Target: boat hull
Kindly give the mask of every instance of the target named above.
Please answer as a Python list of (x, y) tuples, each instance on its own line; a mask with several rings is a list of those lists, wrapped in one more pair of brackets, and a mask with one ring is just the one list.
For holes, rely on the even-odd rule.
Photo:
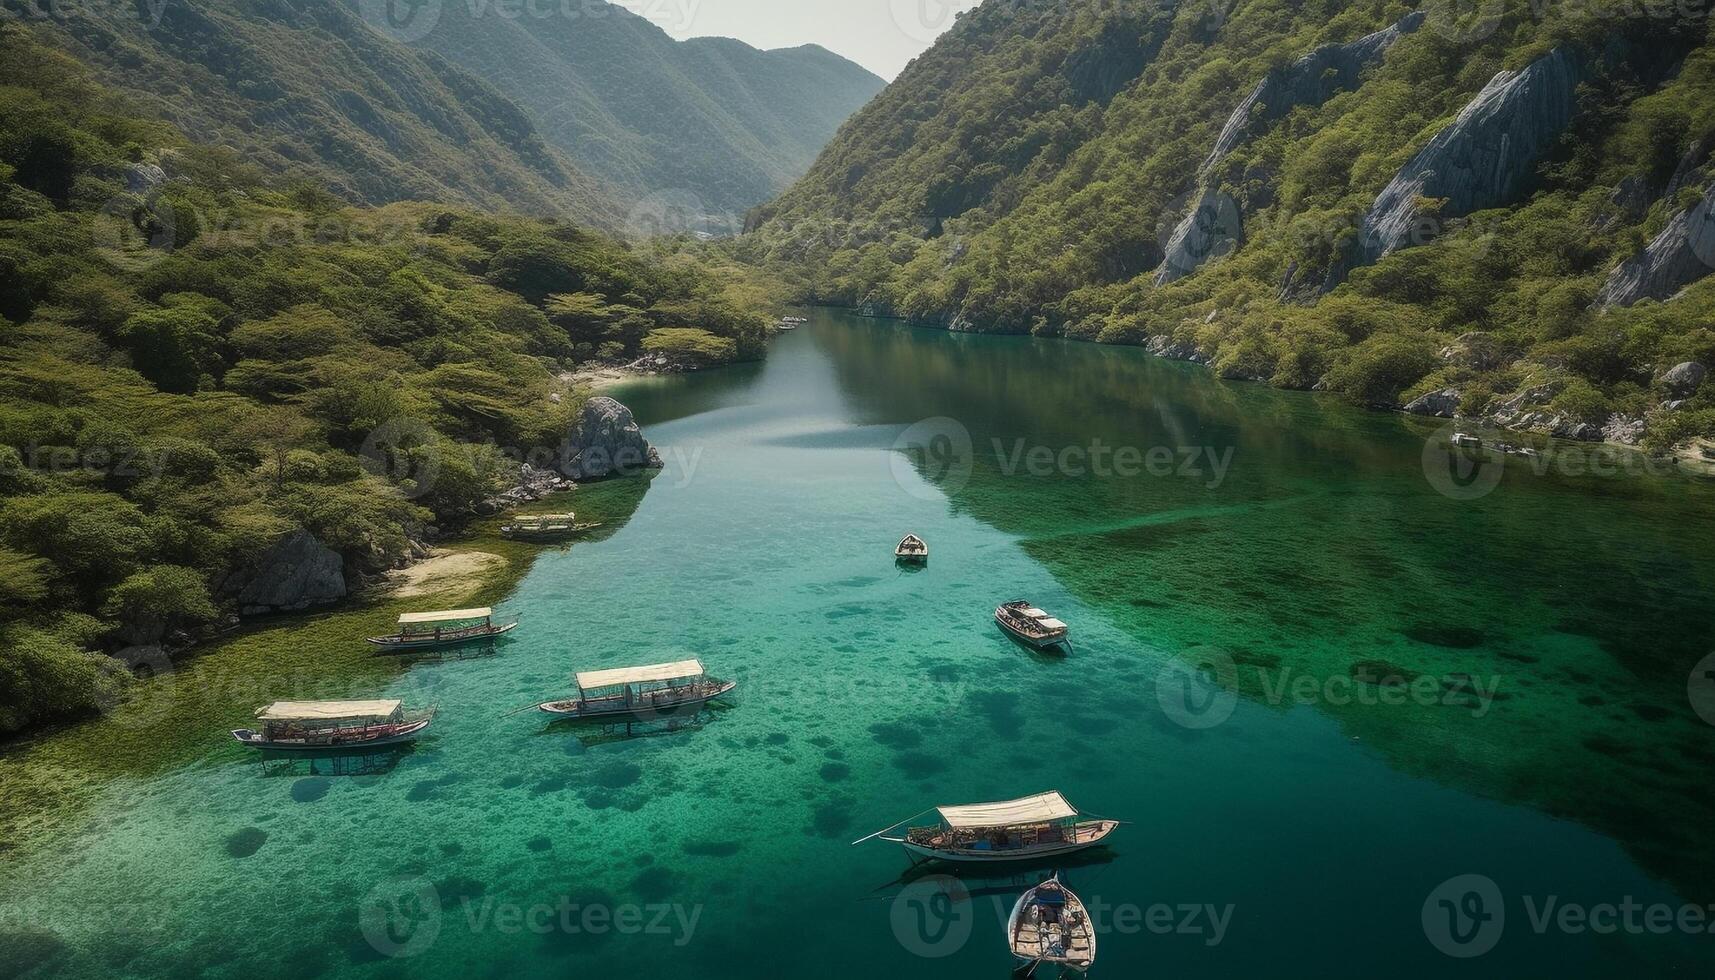
[(271, 740), (252, 730), (246, 729), (234, 730), (231, 734), (240, 744), (259, 750), (289, 752), (358, 752), (415, 742), (431, 724), (432, 718), (400, 726), (391, 732), (379, 733), (372, 737), (350, 736), (325, 739), (289, 740)]
[(1000, 849), (935, 848), (895, 838), (908, 853), (916, 858), (938, 860), (959, 863), (974, 863), (993, 864), (1013, 862), (1030, 862), (1079, 852), (1102, 844), (1118, 825), (1116, 821), (1102, 821), (1075, 839), (1037, 846)]
[(1032, 634), (1016, 627), (1003, 616), (997, 613), (996, 622), (1008, 635), (1017, 641), (1037, 650), (1044, 650), (1063, 646), (1068, 640), (1069, 630), (1043, 635)]
[(374, 637), (368, 639), (369, 643), (379, 648), (378, 654), (396, 654), (449, 648), (487, 641), (504, 635), (517, 628), (519, 624), (514, 622), (489, 629), (453, 637), (413, 639), (400, 636)]
[[(1096, 937), (1086, 909), (1081, 900), (1061, 883), (1057, 873), (1047, 882), (1026, 891), (1015, 905), (1007, 923), (1009, 949), (1020, 967), (1048, 963), (1084, 973), (1093, 965), (1096, 951)], [(1033, 930), (1040, 930), (1040, 924), (1028, 921), (1029, 911), (1046, 889), (1052, 889), (1062, 896), (1061, 915), (1075, 921), (1070, 934), (1075, 938), (1072, 948), (1057, 949), (1046, 944), (1039, 932), (1033, 935)]]
[(736, 682), (723, 682), (711, 690), (687, 697), (659, 703), (620, 706), (612, 708), (590, 708), (578, 701), (549, 702), (539, 706), (539, 710), (560, 720), (595, 721), (651, 721), (695, 712), (711, 701), (731, 692), (736, 686)]

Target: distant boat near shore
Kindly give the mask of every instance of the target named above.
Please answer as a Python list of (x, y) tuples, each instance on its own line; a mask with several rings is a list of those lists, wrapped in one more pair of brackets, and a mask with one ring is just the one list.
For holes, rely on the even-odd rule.
[(472, 609), (402, 614), (398, 620), (399, 631), (392, 635), (368, 638), (368, 642), (389, 653), (436, 649), (496, 638), (510, 632), (518, 626), (517, 622), (495, 623), (492, 609), (484, 607)]
[(929, 556), (929, 550), (925, 540), (914, 534), (908, 534), (895, 549), (896, 560), (902, 563), (913, 564), (927, 564)]
[(1018, 600), (1001, 605), (995, 611), (996, 622), (1010, 635), (1034, 649), (1041, 650), (1060, 647), (1068, 643), (1070, 626), (1024, 600)]

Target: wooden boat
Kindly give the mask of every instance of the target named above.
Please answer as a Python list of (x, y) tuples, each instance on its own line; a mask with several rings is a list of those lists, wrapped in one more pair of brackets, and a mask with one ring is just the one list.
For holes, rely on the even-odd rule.
[(402, 744), (415, 740), (433, 721), (435, 710), (408, 714), (399, 700), (371, 700), (365, 701), (277, 702), (256, 710), (255, 717), (260, 723), (260, 730), (246, 729), (234, 730), (231, 734), (242, 744), (259, 749), (301, 751), (369, 749)]
[(1025, 600), (1017, 600), (998, 607), (995, 613), (996, 622), (1012, 636), (1024, 643), (1038, 650), (1065, 644), (1069, 635), (1069, 626)]
[(502, 535), (508, 539), (528, 541), (555, 541), (602, 526), (594, 523), (576, 524), (576, 515), (572, 513), (542, 515), (520, 515), (500, 529)]
[(541, 711), (560, 718), (582, 720), (653, 720), (663, 716), (694, 711), (708, 702), (733, 690), (737, 683), (709, 677), (700, 661), (690, 660), (675, 663), (583, 672), (576, 674), (575, 681), (580, 692), (574, 697), (537, 705)]
[(887, 836), (903, 824), (895, 824), (854, 844), (877, 838), (901, 845), (913, 859), (937, 859), (955, 862), (994, 862), (1036, 860), (1075, 852), (1101, 844), (1119, 825), (1119, 821), (1084, 817), (1056, 790), (1034, 796), (1010, 801), (934, 808), (940, 819), (938, 825), (909, 828), (903, 835)]
[(1452, 435), (1451, 442), (1453, 446), (1461, 448), (1470, 448), (1474, 449), (1481, 448), (1483, 444), (1482, 439), (1476, 436), (1461, 432)]
[(925, 541), (920, 537), (914, 534), (908, 534), (897, 546), (895, 552), (896, 560), (909, 563), (927, 563), (929, 555), (929, 550)]
[(398, 618), (399, 633), (388, 636), (368, 638), (368, 642), (390, 652), (406, 652), (451, 646), (498, 637), (510, 632), (518, 626), (517, 622), (495, 623), (492, 609), (485, 608), (404, 614)]
[(1050, 878), (1024, 893), (1012, 911), (1007, 927), (1009, 949), (1022, 967), (1034, 967), (1045, 962), (1085, 973), (1093, 963), (1096, 950), (1096, 938), (1092, 922), (1082, 901), (1059, 880), (1059, 873), (1055, 872)]

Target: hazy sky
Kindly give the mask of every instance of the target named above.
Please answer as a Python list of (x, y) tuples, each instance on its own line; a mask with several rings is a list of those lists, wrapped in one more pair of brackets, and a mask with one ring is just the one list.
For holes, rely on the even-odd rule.
[(816, 43), (857, 62), (889, 81), (953, 22), (953, 14), (979, 6), (979, 0), (616, 0), (619, 4), (649, 18), (675, 37), (732, 36), (760, 48), (777, 48)]

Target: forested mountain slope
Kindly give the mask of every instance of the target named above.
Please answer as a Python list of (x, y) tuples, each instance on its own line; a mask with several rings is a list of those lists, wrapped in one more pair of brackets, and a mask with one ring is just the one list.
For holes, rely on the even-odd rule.
[(424, 202), (353, 208), (322, 188), (269, 181), (226, 150), (205, 147), (92, 80), (82, 66), (13, 23), (0, 23), (0, 734), (97, 710), (120, 695), (127, 673), (109, 651), (145, 661), (242, 611), (300, 605), (247, 597), (251, 581), (268, 594), (303, 588), (303, 558), (339, 593), (418, 550), (428, 526), (457, 527), (484, 498), (520, 480), (522, 459), (551, 466), (579, 407), (561, 372), (585, 360), (655, 351), (686, 358), (760, 357), (767, 320), (753, 311), (742, 273), (660, 244), (630, 245), (566, 221), (500, 217)]
[(700, 207), (712, 230), (736, 224), (745, 210), (779, 193), (805, 171), (842, 122), (882, 88), (883, 80), (857, 65), (815, 45), (766, 52), (726, 37), (676, 41), (654, 24), (624, 8), (591, 0), (588, 4), (546, 6), (534, 14), (503, 16), (494, 8), (456, 3), (443, 5), (433, 26), (411, 44), (437, 53), (491, 83), (523, 107), (545, 137), (571, 157), (581, 169), (608, 183), (630, 209), (643, 201), (644, 223), (663, 207)]
[(1204, 4), (1038, 4), (992, 0), (970, 13), (845, 127), (801, 182), (751, 216), (743, 254), (796, 275), (801, 296), (968, 330), (1038, 333), (1148, 346), (1159, 353), (1212, 362), (1225, 376), (1335, 390), (1357, 401), (1447, 415), (1457, 412), (1564, 436), (1670, 443), (1715, 430), (1715, 395), (1695, 381), (1715, 354), (1715, 230), (1708, 201), (1715, 178), (1715, 61), (1707, 18), (1665, 10), (1499, 2), (1459, 15), (1460, 5), (1242, 0), (1221, 11)]
[(194, 3), (38, 4), (32, 0), (0, 0), (9, 21), (63, 47), (152, 114), (167, 120), (199, 144), (230, 147), (238, 157), (271, 173), (309, 180), (350, 201), (374, 204), (416, 199), (614, 221), (621, 209), (606, 191), (542, 139), (526, 115), (495, 86), (426, 51), (415, 50), (369, 28), (343, 0), (200, 0)]

